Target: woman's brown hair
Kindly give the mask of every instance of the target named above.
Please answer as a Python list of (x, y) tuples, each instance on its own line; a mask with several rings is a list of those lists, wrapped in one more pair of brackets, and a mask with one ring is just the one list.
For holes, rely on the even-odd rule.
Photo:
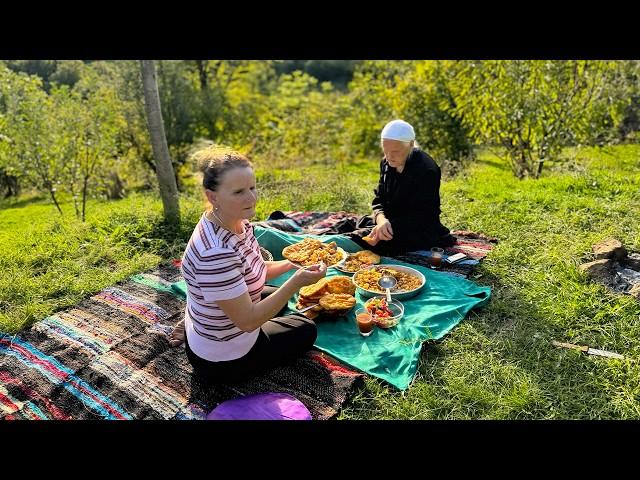
[(234, 168), (254, 168), (249, 159), (244, 155), (231, 149), (215, 146), (211, 146), (194, 152), (192, 158), (197, 161), (198, 168), (203, 174), (203, 188), (215, 191), (219, 185), (221, 177), (225, 172)]

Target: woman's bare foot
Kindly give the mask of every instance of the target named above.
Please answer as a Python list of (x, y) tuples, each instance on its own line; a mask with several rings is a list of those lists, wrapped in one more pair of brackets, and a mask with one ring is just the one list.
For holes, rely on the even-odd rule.
[(184, 320), (182, 320), (176, 324), (169, 338), (169, 343), (171, 347), (176, 347), (184, 343), (185, 335), (185, 327)]

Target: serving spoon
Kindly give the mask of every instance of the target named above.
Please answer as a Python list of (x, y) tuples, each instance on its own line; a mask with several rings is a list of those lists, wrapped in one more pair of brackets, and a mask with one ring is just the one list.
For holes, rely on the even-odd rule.
[(378, 280), (378, 284), (380, 287), (385, 289), (387, 303), (392, 302), (390, 290), (394, 288), (397, 284), (396, 278), (388, 274), (383, 276)]

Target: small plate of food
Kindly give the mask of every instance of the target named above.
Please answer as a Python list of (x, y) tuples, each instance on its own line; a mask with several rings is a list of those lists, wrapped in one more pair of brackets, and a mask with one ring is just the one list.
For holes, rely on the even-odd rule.
[(366, 268), (373, 265), (379, 264), (381, 260), (380, 256), (368, 250), (364, 250), (353, 253), (350, 253), (344, 261), (336, 265), (335, 268), (346, 273), (354, 273), (362, 268)]
[(396, 300), (388, 302), (384, 296), (379, 296), (372, 298), (365, 303), (365, 307), (367, 311), (372, 317), (375, 324), (382, 328), (390, 328), (396, 326), (404, 314), (404, 307), (402, 303)]
[(308, 286), (302, 287), (299, 291), (296, 308), (299, 312), (304, 314), (309, 318), (315, 319), (320, 314), (337, 317), (345, 315), (355, 306), (356, 302), (355, 296), (356, 288), (350, 278), (346, 276), (332, 276), (325, 277), (314, 284)]

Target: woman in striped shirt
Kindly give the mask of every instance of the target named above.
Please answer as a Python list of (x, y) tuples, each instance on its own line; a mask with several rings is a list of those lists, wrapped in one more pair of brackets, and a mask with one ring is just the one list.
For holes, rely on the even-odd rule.
[(299, 314), (277, 316), (286, 305), (289, 299), (303, 286), (313, 284), (326, 275), (326, 266), (320, 265), (298, 270), (279, 288), (265, 287), (265, 282), (296, 267), (287, 261), (264, 262), (249, 221), (254, 216), (257, 198), (255, 175), (250, 161), (241, 153), (209, 147), (194, 154), (203, 175), (204, 192), (212, 209), (203, 214), (195, 228), (182, 259), (182, 272), (188, 287), (185, 319), (186, 353), (196, 372), (212, 380), (235, 380), (290, 360), (310, 349), (316, 338), (316, 326), (312, 321)]

